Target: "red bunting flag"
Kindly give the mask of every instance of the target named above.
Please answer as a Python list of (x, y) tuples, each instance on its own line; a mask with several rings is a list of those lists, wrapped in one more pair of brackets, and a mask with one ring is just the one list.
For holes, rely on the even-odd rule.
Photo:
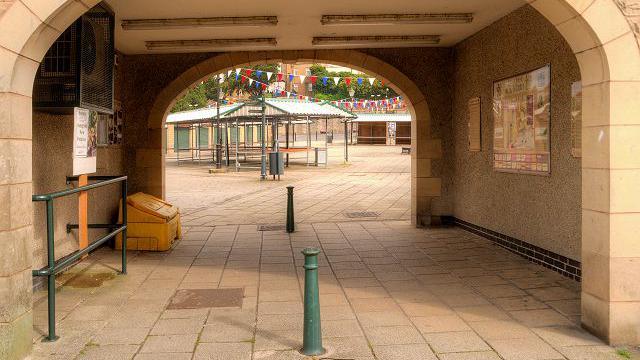
[(252, 72), (252, 70), (250, 69), (245, 69), (245, 73), (247, 76), (251, 76)]
[(266, 90), (267, 89), (267, 85), (263, 83), (261, 83), (262, 89), (262, 90)]
[(241, 81), (241, 83), (245, 83), (247, 79), (247, 77), (246, 76), (242, 76)]
[(277, 81), (280, 82), (282, 81), (283, 77), (283, 73), (278, 73), (277, 76)]
[(315, 85), (318, 77), (314, 75), (315, 76), (311, 76), (310, 79), (312, 84)]
[(302, 100), (303, 100), (303, 95), (299, 95), (299, 99)]
[(350, 86), (352, 78), (351, 80), (351, 77), (347, 77), (345, 78), (344, 79), (347, 86)]

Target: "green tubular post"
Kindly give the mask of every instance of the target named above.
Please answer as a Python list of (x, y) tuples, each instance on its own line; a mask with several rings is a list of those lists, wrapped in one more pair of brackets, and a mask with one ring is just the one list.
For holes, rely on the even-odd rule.
[(291, 233), (295, 231), (294, 209), (293, 198), (293, 191), (294, 187), (292, 186), (287, 186), (287, 208), (286, 229), (287, 233)]
[(53, 199), (48, 199), (46, 202), (47, 230), (48, 263), (49, 272), (48, 276), (48, 336), (43, 340), (50, 342), (55, 341), (59, 338), (56, 334), (55, 323), (55, 274), (54, 269), (55, 265), (54, 242), (54, 216)]
[(123, 275), (127, 275), (127, 261), (126, 257), (127, 245), (127, 227), (128, 223), (127, 218), (127, 180), (122, 182), (122, 224), (124, 225), (124, 229), (122, 231), (122, 260), (121, 271)]
[(312, 248), (308, 248), (301, 251), (305, 258), (305, 262), (304, 266), (305, 272), (304, 314), (303, 346), (302, 353), (307, 356), (314, 356), (323, 354), (325, 351), (322, 345), (321, 323), (319, 297), (318, 274), (318, 259), (319, 249)]

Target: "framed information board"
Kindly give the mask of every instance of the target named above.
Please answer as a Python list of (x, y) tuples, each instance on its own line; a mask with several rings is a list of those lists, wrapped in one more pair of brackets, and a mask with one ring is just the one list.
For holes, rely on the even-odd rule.
[(493, 87), (494, 143), (493, 165), (495, 171), (540, 175), (546, 175), (550, 174), (550, 66), (548, 65), (533, 71), (495, 82)]

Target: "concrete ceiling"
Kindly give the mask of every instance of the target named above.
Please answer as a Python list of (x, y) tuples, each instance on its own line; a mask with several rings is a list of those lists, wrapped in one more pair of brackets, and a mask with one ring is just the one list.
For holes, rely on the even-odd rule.
[[(268, 1), (240, 0), (223, 1), (219, 0), (106, 0), (116, 13), (116, 49), (127, 54), (185, 52), (194, 50), (146, 50), (145, 41), (252, 38), (277, 38), (277, 47), (259, 47), (247, 45), (224, 48), (208, 48), (201, 51), (234, 50), (313, 49), (312, 38), (318, 36), (409, 35), (441, 35), (440, 47), (452, 46), (525, 4), (525, 0), (395, 0), (391, 1), (363, 0), (340, 1), (334, 0), (272, 0)], [(473, 23), (463, 24), (417, 24), (395, 25), (321, 25), (320, 20), (322, 15), (414, 14), (415, 13), (474, 13)], [(122, 30), (121, 20), (226, 17), (230, 16), (278, 16), (278, 26), (252, 27), (235, 26), (223, 27), (207, 27), (183, 29), (139, 30)], [(332, 46), (342, 48), (372, 47), (373, 46)], [(397, 47), (402, 45), (388, 45), (380, 44), (373, 47)]]

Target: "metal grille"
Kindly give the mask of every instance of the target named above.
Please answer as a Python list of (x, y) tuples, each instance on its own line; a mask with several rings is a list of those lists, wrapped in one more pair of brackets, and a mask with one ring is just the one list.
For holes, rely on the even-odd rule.
[(285, 225), (281, 225), (275, 224), (268, 225), (262, 224), (264, 225), (258, 225), (257, 228), (258, 231), (284, 231), (285, 229)]
[(34, 85), (33, 95), (34, 107), (44, 111), (61, 112), (71, 113), (74, 106), (79, 106), (112, 114), (113, 108), (113, 73), (114, 51), (113, 39), (114, 17), (109, 11), (100, 6), (96, 6), (67, 28), (47, 52), (38, 70)]
[(359, 212), (351, 212), (345, 213), (345, 216), (349, 218), (371, 218), (378, 217), (380, 213), (375, 212), (363, 211)]
[(104, 9), (97, 7), (82, 18), (81, 75), (80, 106), (98, 109), (111, 112), (113, 108), (113, 59), (114, 55), (113, 42), (113, 17)]

